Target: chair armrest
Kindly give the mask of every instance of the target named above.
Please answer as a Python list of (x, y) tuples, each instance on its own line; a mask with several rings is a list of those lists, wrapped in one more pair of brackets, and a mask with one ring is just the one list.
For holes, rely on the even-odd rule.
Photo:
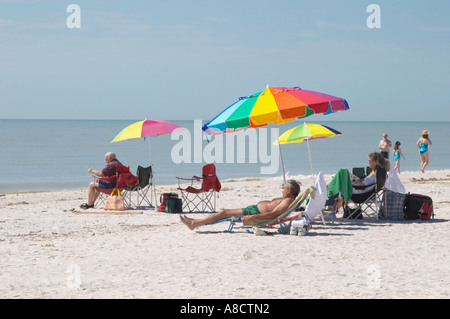
[(118, 177), (115, 175), (114, 176), (108, 177), (100, 177), (95, 180), (100, 181), (107, 181), (112, 180)]
[(194, 179), (190, 178), (191, 179), (186, 178), (176, 177), (177, 179), (182, 180), (186, 180), (190, 181)]

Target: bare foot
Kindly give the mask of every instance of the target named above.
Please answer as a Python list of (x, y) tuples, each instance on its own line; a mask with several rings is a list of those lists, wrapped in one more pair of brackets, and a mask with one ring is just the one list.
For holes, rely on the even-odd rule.
[(187, 217), (185, 216), (180, 215), (180, 221), (188, 227), (191, 231), (195, 229), (195, 226), (192, 225), (192, 221), (187, 219)]

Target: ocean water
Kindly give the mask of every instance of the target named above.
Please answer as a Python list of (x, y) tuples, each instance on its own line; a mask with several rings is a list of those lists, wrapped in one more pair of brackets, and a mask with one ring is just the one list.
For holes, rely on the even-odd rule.
[[(220, 180), (247, 177), (281, 177), (278, 148), (271, 146), (276, 137), (273, 127), (244, 131), (237, 134), (246, 135), (245, 139), (236, 137), (232, 134), (208, 139), (201, 131), (201, 121), (173, 121), (177, 124), (188, 129), (181, 135), (168, 135), (110, 143), (113, 138), (124, 128), (134, 122), (129, 120), (0, 120), (0, 192), (39, 191), (84, 188), (94, 179), (87, 172), (88, 168), (101, 169), (105, 166), (104, 154), (110, 151), (115, 152), (122, 163), (131, 167), (132, 172), (136, 172), (137, 165), (146, 166), (153, 162), (156, 184), (177, 184), (176, 176), (189, 178), (195, 175), (201, 175), (201, 167), (208, 162), (215, 161), (217, 168), (217, 174)], [(450, 122), (338, 122), (328, 121), (318, 122), (317, 118), (307, 123), (317, 123), (326, 125), (340, 131), (342, 135), (309, 142), (310, 153), (306, 142), (285, 145), (281, 145), (281, 151), (287, 175), (311, 175), (309, 153), (311, 157), (314, 173), (322, 172), (332, 174), (340, 168), (350, 168), (360, 166), (367, 166), (367, 154), (376, 150), (383, 132), (388, 133), (388, 137), (392, 142), (401, 141), (401, 147), (406, 160), (401, 159), (401, 171), (419, 171), (420, 161), (416, 144), (422, 130), (428, 129), (433, 144), (430, 148), (430, 163), (427, 170), (441, 170), (450, 168), (450, 149), (446, 140), (450, 130)], [(278, 126), (280, 134), (293, 127), (302, 124), (302, 120)], [(246, 142), (238, 145), (238, 140)]]

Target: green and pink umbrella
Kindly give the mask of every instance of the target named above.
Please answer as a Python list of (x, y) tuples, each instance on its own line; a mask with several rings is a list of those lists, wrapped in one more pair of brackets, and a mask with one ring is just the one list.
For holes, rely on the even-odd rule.
[(287, 131), (280, 136), (273, 144), (279, 144), (302, 143), (303, 141), (307, 141), (310, 164), (312, 175), (314, 181), (314, 174), (312, 164), (311, 154), (309, 145), (309, 141), (319, 139), (335, 136), (341, 135), (342, 133), (330, 127), (324, 125), (304, 123), (304, 124), (293, 128)]

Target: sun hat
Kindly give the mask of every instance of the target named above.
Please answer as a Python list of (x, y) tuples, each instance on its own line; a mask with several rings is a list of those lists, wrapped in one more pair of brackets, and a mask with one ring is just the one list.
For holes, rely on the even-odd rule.
[(423, 130), (422, 133), (422, 135), (429, 135), (429, 132), (427, 130)]

